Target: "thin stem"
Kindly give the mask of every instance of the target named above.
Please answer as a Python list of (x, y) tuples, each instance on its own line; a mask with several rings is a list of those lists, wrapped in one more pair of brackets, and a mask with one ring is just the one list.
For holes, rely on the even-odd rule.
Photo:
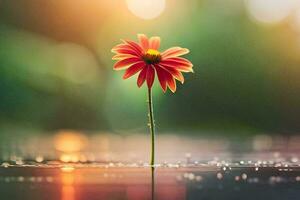
[(154, 166), (151, 166), (151, 200), (155, 200), (155, 170)]
[(151, 88), (148, 88), (148, 105), (149, 127), (151, 135), (151, 156), (150, 165), (153, 166), (154, 166), (155, 160), (155, 127), (153, 111), (152, 93), (152, 92)]

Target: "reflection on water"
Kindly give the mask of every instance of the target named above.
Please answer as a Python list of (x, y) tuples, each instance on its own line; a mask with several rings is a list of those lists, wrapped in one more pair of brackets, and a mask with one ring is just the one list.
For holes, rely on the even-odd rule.
[(61, 176), (62, 192), (62, 196), (61, 200), (75, 200), (75, 189), (73, 183), (74, 185), (74, 180), (75, 178), (73, 173), (74, 169), (74, 167), (62, 167), (61, 170), (62, 171)]
[(214, 167), (209, 165), (182, 167), (158, 167), (154, 170), (148, 167), (109, 167), (104, 165), (96, 164), (87, 166), (73, 164), (75, 165), (60, 167), (51, 165), (39, 166), (10, 166), (6, 168), (0, 168), (0, 187), (1, 199), (28, 200), (87, 200), (170, 200), (187, 200), (210, 199), (270, 199), (274, 200), (285, 199), (297, 199), (300, 194), (300, 166), (274, 167), (261, 166), (258, 171), (253, 167), (246, 165), (240, 165), (230, 164), (227, 168), (221, 167)]
[(151, 169), (151, 196), (152, 200), (156, 199), (155, 198), (155, 167), (152, 166)]
[(75, 190), (73, 186), (63, 185), (62, 188), (62, 198), (60, 199), (65, 200), (75, 200)]
[[(0, 169), (0, 199), (29, 200), (178, 200), (243, 199), (250, 200), (257, 199), (288, 200), (298, 199), (300, 192), (300, 163), (299, 148), (300, 138), (295, 137), (285, 138), (279, 138), (262, 135), (242, 141), (225, 138), (193, 138), (181, 136), (167, 135), (161, 136), (158, 140), (158, 163), (154, 169), (149, 166), (148, 161), (149, 137), (141, 135), (120, 136), (112, 135), (95, 135), (88, 137), (76, 132), (65, 131), (58, 133), (54, 138), (44, 137), (31, 137), (19, 143), (18, 138), (5, 141), (5, 146), (1, 146)], [(16, 141), (19, 145), (15, 145)]]

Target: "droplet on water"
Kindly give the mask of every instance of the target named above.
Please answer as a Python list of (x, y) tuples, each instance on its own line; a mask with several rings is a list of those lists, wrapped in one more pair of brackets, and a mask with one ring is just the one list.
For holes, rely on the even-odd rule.
[(53, 177), (46, 177), (46, 181), (50, 183), (53, 182)]
[(247, 174), (243, 173), (241, 177), (242, 177), (243, 180), (246, 180), (247, 178)]
[(1, 166), (5, 167), (3, 168), (7, 168), (11, 165), (9, 163), (5, 162), (3, 162)]
[(40, 163), (44, 161), (44, 158), (42, 156), (38, 156), (35, 158), (36, 162)]
[(190, 173), (188, 177), (190, 181), (191, 180), (194, 180), (195, 176), (193, 173)]
[(297, 157), (293, 157), (292, 156), (291, 161), (294, 163), (298, 162), (298, 158)]
[(217, 177), (218, 179), (222, 179), (223, 177), (222, 173), (217, 173)]
[(17, 180), (19, 181), (17, 182), (24, 182), (25, 178), (23, 176), (19, 176)]
[(202, 176), (197, 176), (196, 175), (195, 180), (199, 182), (203, 180)]

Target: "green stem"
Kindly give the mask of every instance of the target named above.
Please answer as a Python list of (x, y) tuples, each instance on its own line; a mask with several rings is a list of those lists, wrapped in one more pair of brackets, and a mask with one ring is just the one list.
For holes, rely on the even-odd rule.
[(155, 161), (155, 126), (154, 122), (153, 107), (152, 96), (152, 92), (151, 88), (148, 88), (148, 105), (149, 127), (151, 135), (151, 157), (150, 164), (153, 168)]

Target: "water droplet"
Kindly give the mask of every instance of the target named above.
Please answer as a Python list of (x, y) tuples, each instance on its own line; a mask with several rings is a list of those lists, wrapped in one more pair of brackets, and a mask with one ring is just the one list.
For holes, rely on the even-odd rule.
[(20, 158), (19, 158), (15, 161), (17, 165), (23, 165), (24, 163), (22, 159)]
[(223, 177), (222, 173), (217, 173), (217, 177), (218, 179), (222, 179)]
[(246, 180), (247, 178), (247, 174), (243, 173), (241, 177), (242, 177), (243, 180)]
[(203, 177), (201, 176), (196, 176), (195, 179), (198, 183), (199, 182), (203, 180)]
[(47, 176), (46, 179), (46, 181), (50, 183), (53, 182), (53, 177)]
[(36, 162), (40, 163), (44, 161), (44, 158), (42, 156), (38, 156), (35, 158)]
[(190, 180), (194, 180), (195, 176), (193, 173), (189, 173), (188, 177), (189, 179)]
[(297, 157), (293, 157), (292, 156), (291, 161), (294, 163), (298, 162), (298, 158)]
[(25, 178), (23, 176), (19, 176), (17, 180), (19, 181), (17, 182), (24, 182)]
[(2, 165), (4, 168), (7, 168), (11, 165), (9, 163), (5, 162), (3, 162)]

